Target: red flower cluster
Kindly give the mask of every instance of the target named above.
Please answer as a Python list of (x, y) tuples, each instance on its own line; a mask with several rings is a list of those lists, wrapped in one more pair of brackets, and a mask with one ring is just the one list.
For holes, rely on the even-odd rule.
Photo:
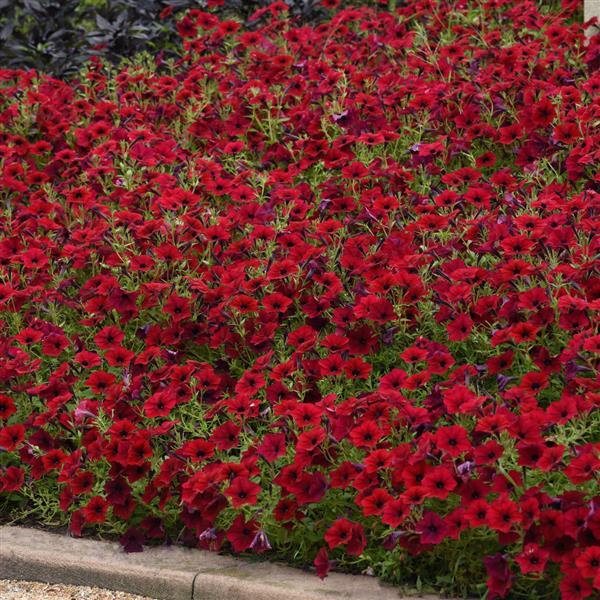
[(67, 519), (75, 536), (91, 524), (118, 535), (126, 551), (180, 533), (180, 540), (206, 548), (263, 552), (314, 565), (322, 577), (337, 560), (404, 582), (411, 572), (432, 586), (456, 593), (478, 593), (487, 580), (488, 596), (587, 598), (600, 588), (600, 425), (599, 236), (600, 86), (598, 37), (586, 43), (575, 13), (578, 2), (565, 0), (556, 12), (531, 1), (488, 0), (482, 3), (415, 0), (391, 14), (364, 8), (339, 11), (317, 27), (294, 27), (280, 2), (254, 16), (252, 31), (197, 10), (181, 21), (182, 59), (160, 71), (143, 61), (112, 74), (96, 61), (72, 83), (18, 71), (0, 70), (0, 195), (0, 500), (14, 520), (27, 514), (49, 524)]

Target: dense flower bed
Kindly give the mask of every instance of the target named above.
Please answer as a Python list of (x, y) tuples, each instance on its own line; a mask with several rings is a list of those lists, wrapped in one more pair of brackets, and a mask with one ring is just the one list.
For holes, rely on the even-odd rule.
[(115, 72), (96, 61), (71, 84), (26, 71), (0, 71), (1, 230), (0, 235), (0, 509), (5, 519), (69, 526), (72, 534), (117, 534), (126, 551), (173, 540), (208, 548), (257, 553), (315, 567), (321, 577), (332, 567), (372, 573), (399, 584), (490, 597), (586, 599), (600, 586), (599, 406), (600, 294), (598, 225), (600, 138), (598, 38), (585, 45), (575, 1), (539, 8), (536, 2), (416, 0), (392, 14), (365, 8), (343, 10), (318, 27), (294, 26), (278, 4), (256, 15), (254, 31), (196, 10), (179, 21), (183, 58), (160, 68), (144, 63)]

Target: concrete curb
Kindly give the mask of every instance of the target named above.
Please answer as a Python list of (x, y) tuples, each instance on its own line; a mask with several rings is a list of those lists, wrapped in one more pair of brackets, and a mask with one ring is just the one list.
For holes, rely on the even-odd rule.
[(271, 563), (257, 563), (198, 550), (179, 547), (148, 548), (142, 553), (125, 554), (117, 543), (83, 539), (76, 539), (63, 535), (21, 527), (1, 526), (0, 531), (0, 578), (93, 586), (143, 595), (164, 600), (401, 600), (400, 592), (394, 588), (382, 585), (374, 578), (333, 573), (322, 582), (315, 574)]
[(584, 22), (586, 22), (590, 19), (594, 17), (598, 17), (599, 21), (596, 25), (596, 27), (588, 27), (586, 30), (586, 35), (589, 37), (598, 33), (598, 29), (600, 26), (600, 0), (584, 0)]

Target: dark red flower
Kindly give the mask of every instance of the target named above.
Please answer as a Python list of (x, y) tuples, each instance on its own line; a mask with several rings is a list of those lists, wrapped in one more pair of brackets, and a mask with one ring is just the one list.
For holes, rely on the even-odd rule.
[(317, 572), (317, 574), (322, 580), (326, 577), (331, 567), (331, 561), (329, 560), (326, 548), (322, 547), (318, 552), (313, 562)]
[(258, 495), (261, 491), (261, 487), (257, 484), (244, 477), (235, 477), (230, 486), (225, 490), (225, 494), (230, 497), (232, 504), (235, 508), (248, 504), (253, 505), (257, 503)]
[(247, 522), (241, 514), (234, 521), (227, 531), (226, 536), (232, 545), (233, 550), (236, 552), (242, 552), (250, 548), (252, 544), (257, 531), (258, 531), (258, 523), (252, 519)]
[(432, 544), (434, 545), (439, 543), (447, 536), (447, 527), (445, 521), (438, 515), (434, 512), (430, 511), (426, 511), (423, 517), (416, 525), (416, 529), (420, 536), (420, 540), (422, 544)]

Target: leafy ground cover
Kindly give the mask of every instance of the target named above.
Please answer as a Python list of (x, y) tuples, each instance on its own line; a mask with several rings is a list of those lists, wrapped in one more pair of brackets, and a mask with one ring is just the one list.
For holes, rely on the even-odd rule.
[(400, 585), (489, 598), (589, 598), (600, 588), (599, 411), (598, 250), (600, 84), (598, 36), (585, 45), (577, 2), (540, 6), (535, 2), (418, 0), (388, 13), (365, 7), (340, 10), (318, 26), (295, 24), (279, 2), (257, 13), (253, 30), (196, 9), (179, 20), (180, 57), (157, 64), (146, 55), (117, 70), (96, 58), (69, 82), (27, 71), (1, 70), (0, 391), (0, 508), (3, 519), (69, 527), (72, 534), (118, 535), (125, 551), (140, 551), (146, 543), (180, 543), (313, 565), (321, 577), (331, 568), (370, 573)]

